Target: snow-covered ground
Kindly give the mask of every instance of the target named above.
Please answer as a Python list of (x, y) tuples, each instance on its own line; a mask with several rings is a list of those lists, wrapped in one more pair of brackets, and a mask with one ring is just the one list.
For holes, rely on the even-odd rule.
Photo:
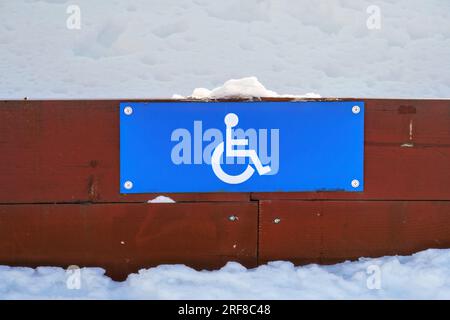
[(181, 265), (165, 265), (141, 271), (137, 274), (131, 274), (125, 282), (115, 282), (105, 276), (102, 269), (91, 268), (67, 271), (60, 268), (41, 267), (36, 269), (22, 268), (0, 267), (0, 299), (55, 299), (193, 299), (419, 299), (450, 299), (450, 250), (428, 250), (409, 256), (365, 259), (328, 266), (309, 265), (295, 268), (290, 262), (275, 262), (248, 270), (239, 264), (230, 262), (220, 270), (212, 271), (197, 271)]
[[(265, 85), (276, 92), (293, 94), (318, 93), (325, 97), (450, 97), (450, 1), (440, 0), (245, 0), (120, 0), (1, 0), (0, 5), (0, 99), (45, 98), (141, 98), (170, 97), (175, 93), (185, 96), (189, 95), (195, 87), (216, 88), (227, 80), (255, 76)], [(77, 25), (72, 19), (74, 11), (66, 12), (70, 4), (80, 8), (80, 29), (67, 29), (67, 19), (71, 28)], [(380, 13), (379, 30), (373, 19), (377, 7)]]

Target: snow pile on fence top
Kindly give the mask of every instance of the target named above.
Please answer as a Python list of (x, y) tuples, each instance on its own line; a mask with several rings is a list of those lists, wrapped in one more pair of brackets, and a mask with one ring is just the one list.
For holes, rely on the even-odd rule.
[[(450, 1), (436, 0), (363, 0), (355, 1), (279, 0), (229, 0), (225, 1), (187, 0), (156, 1), (136, 0), (112, 1), (108, 0), (17, 0), (0, 2), (0, 99), (88, 98), (166, 98), (178, 93), (187, 97), (195, 87), (216, 88), (228, 79), (237, 79), (251, 75), (256, 76), (266, 87), (279, 93), (295, 93), (318, 92), (324, 97), (395, 97), (418, 98), (450, 98)], [(71, 16), (65, 12), (69, 5), (78, 5), (81, 11), (81, 29), (67, 29), (66, 20)], [(381, 17), (381, 29), (369, 29), (366, 24), (371, 14), (367, 9), (374, 5), (379, 6)]]
[[(247, 77), (245, 78), (228, 80), (221, 86), (211, 90), (204, 88), (196, 88), (188, 98), (201, 99), (218, 99), (222, 98), (226, 99), (239, 98), (250, 98), (273, 97), (309, 98), (320, 98), (320, 95), (315, 93), (308, 93), (304, 95), (292, 95), (288, 94), (280, 95), (273, 91), (267, 89), (260, 83), (256, 77)], [(183, 96), (177, 94), (172, 97), (178, 99), (183, 99)]]
[(290, 262), (275, 262), (252, 269), (247, 269), (236, 263), (229, 263), (218, 271), (196, 271), (183, 265), (164, 265), (154, 268), (142, 270), (137, 274), (131, 274), (125, 282), (115, 282), (105, 276), (103, 269), (93, 268), (81, 269), (81, 288), (68, 290), (67, 281), (71, 283), (72, 289), (75, 282), (68, 279), (74, 274), (68, 274), (61, 268), (43, 267), (35, 269), (23, 268), (0, 267), (0, 299), (34, 298), (129, 299), (354, 299), (450, 299), (450, 250), (428, 250), (410, 256), (367, 259), (328, 266), (310, 265), (296, 268)]

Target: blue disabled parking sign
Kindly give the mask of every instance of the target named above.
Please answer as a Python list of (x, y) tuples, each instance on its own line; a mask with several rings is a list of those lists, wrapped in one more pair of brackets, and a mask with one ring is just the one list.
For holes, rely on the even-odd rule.
[(120, 107), (120, 193), (133, 193), (228, 192), (260, 192), (363, 191), (364, 127), (364, 103), (356, 101), (322, 102), (302, 101), (284, 102), (121, 102)]

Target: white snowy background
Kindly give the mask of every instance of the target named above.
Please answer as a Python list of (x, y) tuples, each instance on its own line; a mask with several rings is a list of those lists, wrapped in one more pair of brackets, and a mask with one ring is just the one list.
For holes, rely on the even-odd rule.
[[(269, 89), (282, 94), (302, 94), (313, 92), (325, 97), (450, 97), (450, 0), (264, 0), (70, 0), (0, 0), (0, 99), (45, 98), (145, 98), (170, 97), (175, 93), (187, 96), (197, 87), (213, 89), (228, 80), (254, 76)], [(81, 11), (81, 29), (67, 29), (66, 22), (69, 16), (66, 12), (68, 5), (78, 5)], [(381, 29), (369, 30), (366, 24), (370, 15), (366, 10), (373, 4), (381, 9)]]
[[(203, 0), (126, 1), (96, 0), (0, 0), (0, 99), (113, 98), (150, 98), (192, 96), (210, 98), (234, 95), (249, 96), (299, 95), (333, 97), (367, 97), (450, 98), (450, 0), (326, 0), (229, 0), (225, 1)], [(72, 274), (60, 268), (44, 267), (35, 269), (0, 266), (0, 299), (37, 298), (57, 298), (240, 299), (350, 299), (411, 299), (450, 299), (450, 250), (428, 250), (408, 257), (388, 257), (347, 262), (331, 266), (312, 265), (297, 267), (288, 262), (275, 262), (250, 270), (231, 262), (220, 270), (199, 272), (182, 265), (161, 266), (130, 275), (125, 282), (118, 283), (105, 276), (103, 270), (93, 268), (81, 269), (78, 289), (73, 289)], [(81, 29), (73, 30), (66, 27), (68, 5), (77, 5), (81, 10)], [(369, 30), (366, 24), (369, 15), (367, 7), (377, 5), (381, 11), (381, 30)], [(379, 288), (373, 288), (373, 267), (379, 268)], [(170, 202), (169, 198), (157, 198), (151, 202)]]

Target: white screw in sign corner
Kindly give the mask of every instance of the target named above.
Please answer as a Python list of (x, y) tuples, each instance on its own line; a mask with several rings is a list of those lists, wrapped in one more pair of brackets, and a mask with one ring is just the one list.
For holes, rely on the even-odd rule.
[(355, 115), (356, 114), (360, 113), (361, 110), (359, 106), (354, 106), (352, 107), (352, 111)]
[(124, 108), (124, 114), (129, 116), (130, 115), (134, 112), (133, 111), (132, 107), (128, 106)]
[(355, 179), (356, 180), (352, 180), (351, 184), (353, 188), (358, 188), (360, 186), (360, 182), (359, 181)]
[(133, 187), (133, 183), (130, 181), (126, 181), (124, 184), (124, 188), (128, 190), (132, 189)]

